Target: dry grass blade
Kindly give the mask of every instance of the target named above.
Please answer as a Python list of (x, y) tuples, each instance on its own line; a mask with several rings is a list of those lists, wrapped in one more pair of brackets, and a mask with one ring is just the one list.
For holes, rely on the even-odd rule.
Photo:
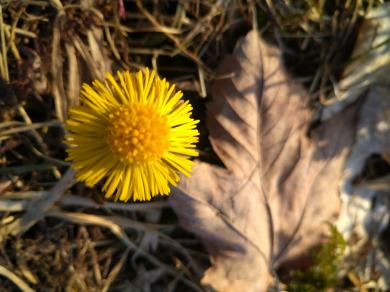
[[(124, 229), (136, 230), (157, 236), (166, 245), (172, 247), (184, 256), (194, 271), (199, 275), (201, 274), (201, 270), (194, 259), (182, 245), (167, 235), (161, 232), (160, 230), (170, 230), (176, 227), (173, 225), (168, 225), (144, 223), (136, 221), (120, 216), (107, 216), (106, 219), (116, 223)], [(157, 209), (169, 207), (169, 203), (165, 202), (141, 203), (128, 204), (124, 203), (117, 203), (105, 202), (101, 205), (98, 204), (90, 199), (83, 197), (71, 195), (67, 195), (60, 200), (61, 207), (79, 206), (80, 207), (100, 209), (109, 209), (115, 211), (138, 212), (144, 212), (148, 213), (153, 212)]]
[(76, 55), (76, 51), (74, 45), (68, 42), (65, 43), (65, 48), (68, 60), (68, 72), (67, 93), (68, 105), (71, 106), (78, 104), (78, 100), (80, 89), (81, 80), (80, 79), (78, 67), (78, 63)]
[[(32, 38), (37, 38), (37, 34), (33, 32), (19, 28), (15, 28), (15, 33), (18, 34)], [(3, 23), (5, 29), (7, 33), (11, 33), (11, 26), (7, 24)]]
[(13, 273), (4, 267), (0, 265), (0, 275), (4, 276), (5, 277), (14, 283), (21, 291), (26, 292), (33, 292), (36, 290), (34, 290), (30, 287), (21, 279)]
[[(137, 255), (141, 255), (153, 264), (163, 269), (167, 273), (175, 277), (177, 277), (187, 285), (196, 291), (201, 291), (201, 289), (193, 282), (187, 279), (181, 274), (176, 271), (176, 270), (165, 264), (156, 258), (133, 243), (126, 234), (121, 226), (122, 225), (126, 225), (126, 219), (120, 220), (96, 215), (71, 212), (54, 211), (46, 213), (46, 216), (59, 218), (67, 221), (79, 224), (98, 225), (107, 228), (122, 241), (122, 243), (135, 253), (134, 258)], [(130, 226), (134, 228), (134, 223), (129, 222)], [(119, 225), (118, 221), (121, 221), (121, 225)]]
[(89, 51), (91, 55), (92, 59), (91, 66), (93, 63), (97, 70), (96, 77), (102, 79), (105, 77), (106, 73), (111, 71), (111, 70), (107, 56), (105, 56), (105, 52), (106, 51), (102, 50), (103, 44), (103, 34), (102, 30), (97, 28), (98, 27), (94, 27), (87, 31), (87, 35)]
[(2, 7), (0, 4), (0, 40), (1, 44), (0, 63), (0, 74), (3, 79), (7, 81), (9, 81), (8, 63), (7, 58), (7, 49), (5, 37), (5, 27), (3, 24), (3, 14)]
[(28, 206), (28, 201), (14, 201), (12, 200), (0, 199), (0, 212), (11, 212), (9, 213), (16, 212), (20, 212), (25, 210), (26, 206)]
[(60, 28), (66, 16), (63, 10), (59, 10), (54, 22), (53, 27), (52, 47), (51, 60), (51, 73), (53, 78), (52, 87), (52, 91), (54, 98), (56, 114), (57, 117), (62, 123), (65, 119), (67, 106), (66, 103), (66, 98), (64, 90), (64, 85), (62, 73), (63, 73), (62, 62), (61, 39)]
[(110, 272), (104, 282), (104, 285), (102, 289), (102, 292), (104, 292), (108, 291), (111, 285), (119, 273), (123, 266), (126, 260), (131, 249), (129, 248), (125, 250), (120, 259), (113, 269)]
[(64, 193), (74, 182), (74, 171), (69, 169), (64, 175), (61, 179), (52, 189), (48, 191), (44, 197), (38, 199), (31, 202), (27, 209), (25, 214), (11, 223), (0, 228), (0, 242), (3, 241), (10, 235), (16, 236), (26, 231), (37, 222), (45, 217), (45, 214), (52, 206)]
[(128, 237), (125, 233), (121, 226), (102, 216), (72, 212), (50, 211), (45, 216), (58, 218), (75, 223), (80, 224), (85, 224), (98, 225), (107, 228), (122, 241), (122, 243), (129, 247), (133, 249), (137, 247), (133, 243)]
[(47, 196), (47, 191), (27, 191), (25, 192), (6, 193), (1, 196), (5, 199), (14, 200), (35, 200)]
[[(99, 63), (95, 63), (94, 57), (87, 46), (84, 43), (81, 38), (77, 37), (74, 37), (73, 42), (75, 48), (87, 65), (88, 70), (90, 70), (90, 74), (95, 78), (100, 78), (100, 79), (104, 78), (106, 71), (103, 70), (108, 66), (101, 66), (102, 63), (104, 59), (99, 57)], [(97, 54), (98, 57), (101, 54)]]
[(149, 21), (160, 30), (163, 31), (166, 36), (171, 40), (172, 40), (178, 49), (180, 51), (185, 55), (192, 60), (199, 66), (207, 73), (210, 74), (211, 70), (205, 65), (197, 55), (190, 51), (181, 43), (179, 39), (174, 36), (163, 29), (162, 28), (162, 27), (153, 15), (152, 15), (145, 9), (141, 0), (136, 0), (137, 5), (138, 9), (142, 12)]
[[(37, 143), (42, 151), (46, 152), (47, 148), (45, 143), (44, 143), (42, 138), (35, 129), (40, 128), (39, 123), (37, 124), (33, 124), (31, 119), (25, 110), (23, 106), (19, 105), (17, 108), (19, 114), (27, 125), (26, 128), (10, 129), (8, 133), (11, 134), (16, 133), (11, 131), (16, 130), (17, 132), (24, 131), (25, 129), (29, 131), (34, 139)], [(56, 121), (50, 121), (44, 122), (40, 125), (45, 126), (49, 126), (57, 124), (60, 124), (59, 121), (54, 120)], [(1, 133), (0, 134), (0, 139), (1, 141), (1, 136), (5, 133), (3, 132)], [(7, 133), (7, 131), (4, 132)]]
[(90, 199), (85, 197), (72, 195), (70, 194), (62, 198), (60, 203), (62, 207), (73, 206), (81, 206), (91, 208), (96, 208), (109, 209), (119, 211), (129, 211), (133, 212), (136, 211), (149, 212), (153, 212), (157, 209), (170, 207), (167, 202), (155, 202), (135, 203), (129, 204), (125, 203), (121, 203), (105, 202), (101, 205)]
[(22, 132), (35, 130), (43, 127), (58, 126), (62, 126), (62, 124), (60, 121), (56, 120), (51, 120), (53, 121), (47, 121), (39, 123), (33, 123), (29, 125), (21, 126), (6, 130), (0, 132), (0, 137), (8, 136), (11, 135)]
[(60, 0), (51, 0), (49, 1), (52, 6), (53, 6), (58, 10), (63, 10), (64, 8)]

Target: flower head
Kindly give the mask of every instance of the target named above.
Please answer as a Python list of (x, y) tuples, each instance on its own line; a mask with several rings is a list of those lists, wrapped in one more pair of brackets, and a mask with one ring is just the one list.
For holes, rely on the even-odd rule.
[(159, 194), (164, 195), (169, 194), (170, 190), (169, 184), (176, 185), (179, 180), (179, 172), (189, 176), (193, 162), (187, 158), (198, 155), (195, 147), (199, 133), (195, 125), (199, 122), (191, 118), (192, 106), (186, 101), (181, 100), (183, 93), (175, 90), (175, 86), (168, 83), (165, 79), (161, 80), (155, 73), (146, 69), (145, 73), (117, 72), (118, 83), (111, 74), (107, 75), (105, 82), (95, 80), (91, 86), (84, 84), (81, 93), (80, 99), (81, 105), (71, 107), (66, 125), (69, 132), (66, 136), (67, 151), (69, 155), (68, 160), (72, 162), (72, 166), (76, 171), (76, 179), (83, 182), (92, 187), (105, 178), (102, 189), (106, 194), (107, 199), (113, 196), (115, 200), (127, 201), (131, 198), (135, 200), (149, 200), (154, 196)]

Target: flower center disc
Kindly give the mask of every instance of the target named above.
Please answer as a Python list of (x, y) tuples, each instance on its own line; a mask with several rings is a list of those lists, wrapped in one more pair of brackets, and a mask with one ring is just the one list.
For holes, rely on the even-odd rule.
[(133, 104), (120, 107), (114, 110), (109, 116), (110, 127), (108, 129), (107, 141), (114, 153), (123, 161), (142, 163), (148, 160), (153, 160), (161, 158), (169, 146), (169, 128), (166, 117), (161, 115), (154, 109), (150, 106)]

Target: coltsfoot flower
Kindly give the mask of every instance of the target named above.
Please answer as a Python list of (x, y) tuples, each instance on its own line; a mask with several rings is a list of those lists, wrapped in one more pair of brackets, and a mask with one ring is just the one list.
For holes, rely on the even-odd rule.
[(145, 72), (131, 73), (127, 71), (117, 73), (118, 81), (109, 73), (104, 83), (97, 80), (93, 82), (91, 86), (84, 84), (81, 91), (80, 101), (81, 105), (71, 107), (66, 125), (69, 132), (66, 136), (68, 158), (76, 172), (76, 179), (91, 187), (105, 179), (102, 189), (107, 199), (113, 196), (115, 200), (126, 201), (130, 199), (137, 200), (149, 200), (158, 194), (165, 195), (170, 194), (170, 184), (174, 186), (179, 182), (179, 172), (189, 176), (193, 163), (189, 158), (198, 155), (194, 145), (198, 142), (199, 133), (195, 125), (200, 121), (191, 118), (192, 106), (186, 101), (181, 100), (183, 95), (181, 91), (175, 91), (175, 86), (170, 84), (164, 79), (160, 79), (155, 73), (147, 68)]

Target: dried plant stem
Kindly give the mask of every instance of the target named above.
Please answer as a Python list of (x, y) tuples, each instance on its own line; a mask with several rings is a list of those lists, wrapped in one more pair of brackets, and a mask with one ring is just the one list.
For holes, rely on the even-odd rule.
[(7, 236), (11, 235), (15, 236), (23, 233), (44, 217), (46, 213), (52, 206), (64, 193), (73, 183), (74, 179), (74, 174), (73, 170), (69, 169), (57, 184), (42, 197), (32, 202), (28, 208), (25, 214), (16, 220), (11, 223), (0, 228), (0, 243), (7, 238)]
[[(187, 50), (182, 44), (179, 39), (178, 39), (172, 35), (164, 31), (164, 34), (171, 40), (172, 40), (179, 50), (185, 55), (192, 60), (199, 66), (207, 73), (210, 74), (211, 70), (201, 61), (197, 55)], [(155, 18), (155, 17), (148, 12), (143, 6), (142, 1), (138, 0), (136, 0), (137, 6), (138, 8), (153, 25), (159, 28), (163, 27), (159, 23)]]
[[(16, 27), (15, 26), (14, 32), (19, 35), (32, 38), (37, 38), (37, 34), (33, 32), (23, 29)], [(3, 23), (4, 28), (6, 33), (11, 31), (11, 26), (9, 24)]]
[(31, 124), (18, 127), (7, 130), (4, 131), (0, 133), (0, 137), (7, 136), (18, 133), (22, 132), (29, 131), (37, 129), (44, 127), (54, 126), (58, 126), (62, 123), (57, 120), (50, 120), (52, 121), (48, 121), (39, 123), (31, 123)]
[(21, 291), (26, 292), (33, 292), (36, 290), (34, 290), (27, 285), (23, 280), (13, 273), (4, 267), (0, 265), (0, 275), (4, 276), (5, 277), (14, 283)]
[[(30, 127), (29, 130), (29, 131), (39, 146), (42, 151), (47, 152), (47, 147), (42, 138), (36, 130), (36, 129), (32, 127), (32, 121), (26, 111), (22, 105), (18, 105), (17, 109), (19, 114), (23, 119), (28, 126), (26, 127)], [(14, 129), (12, 129), (8, 131), (12, 131)]]
[[(61, 121), (64, 121), (66, 115), (65, 111), (66, 101), (63, 84), (63, 77), (62, 75), (63, 63), (58, 61), (62, 58), (61, 44), (60, 41), (61, 40), (60, 31), (61, 22), (64, 20), (65, 14), (63, 9), (61, 10), (57, 7), (59, 10), (54, 22), (53, 29), (52, 45), (51, 60), (51, 72), (53, 77), (56, 81), (53, 85), (52, 91), (54, 98), (55, 109), (57, 118)], [(56, 0), (52, 2), (57, 2)]]
[(166, 273), (178, 278), (195, 291), (202, 291), (196, 284), (189, 280), (183, 277), (184, 276), (176, 271), (176, 270), (165, 264), (135, 244), (130, 239), (127, 235), (122, 227), (114, 218), (106, 217), (96, 215), (71, 212), (53, 211), (48, 213), (47, 212), (47, 216), (54, 217), (67, 221), (78, 224), (96, 225), (104, 227), (109, 229), (114, 235), (118, 237), (126, 247), (134, 252), (134, 257), (138, 255), (142, 256), (148, 260), (153, 264), (158, 267), (162, 268)]
[(104, 286), (102, 290), (102, 292), (104, 292), (108, 291), (111, 285), (114, 281), (126, 261), (130, 248), (127, 248), (123, 254), (122, 255), (120, 259), (113, 269), (112, 269), (107, 278), (104, 282)]
[(0, 40), (1, 44), (0, 73), (2, 78), (8, 82), (9, 82), (9, 75), (8, 68), (7, 53), (5, 35), (5, 28), (3, 22), (2, 6), (0, 4)]

